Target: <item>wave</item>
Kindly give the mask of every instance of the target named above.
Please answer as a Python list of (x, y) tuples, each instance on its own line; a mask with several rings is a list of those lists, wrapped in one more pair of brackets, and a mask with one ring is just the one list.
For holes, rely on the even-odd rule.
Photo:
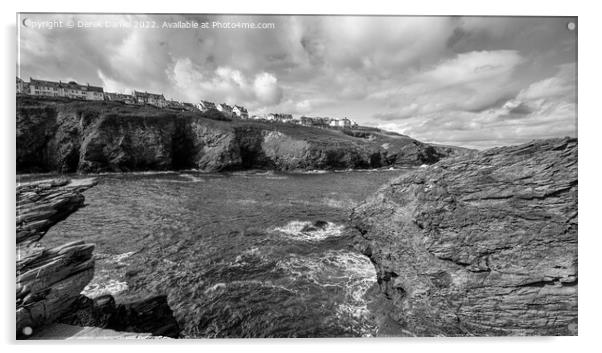
[(278, 233), (295, 240), (314, 241), (320, 241), (332, 237), (337, 237), (342, 235), (345, 228), (345, 225), (338, 224), (330, 222), (320, 221), (313, 222), (309, 221), (302, 221), (294, 220), (283, 226), (270, 228), (267, 232), (274, 233)]
[(177, 176), (183, 178), (187, 179), (188, 182), (204, 182), (207, 180), (204, 178), (200, 178), (190, 174), (180, 174)]
[[(109, 294), (114, 296), (128, 290), (128, 286), (126, 282), (113, 278), (114, 277), (120, 277), (113, 268), (113, 270), (104, 269), (102, 270), (97, 269), (92, 280), (83, 290), (81, 294), (91, 298), (95, 298), (104, 295)], [(97, 253), (94, 258), (105, 263), (112, 267), (125, 267), (130, 263), (126, 260), (136, 252), (127, 252), (125, 253), (117, 254), (115, 255), (103, 253)]]
[(331, 250), (322, 254), (302, 255), (292, 254), (277, 263), (278, 268), (291, 274), (295, 279), (309, 282), (322, 287), (343, 287), (345, 295), (345, 299), (341, 304), (337, 305), (336, 314), (339, 318), (352, 321), (362, 328), (362, 335), (371, 337), (377, 328), (370, 320), (370, 313), (367, 306), (366, 293), (377, 281), (376, 271), (370, 260), (364, 255), (344, 250)]
[(96, 298), (102, 295), (110, 294), (110, 295), (114, 296), (127, 290), (128, 286), (126, 282), (113, 279), (110, 279), (106, 281), (101, 283), (99, 282), (91, 281), (84, 289), (80, 294), (84, 295), (90, 298)]

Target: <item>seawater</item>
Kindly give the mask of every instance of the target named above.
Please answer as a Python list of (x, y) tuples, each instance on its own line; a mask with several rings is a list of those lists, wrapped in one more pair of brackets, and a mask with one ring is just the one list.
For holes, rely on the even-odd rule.
[[(376, 284), (376, 272), (370, 260), (352, 247), (359, 234), (348, 225), (349, 210), (389, 180), (410, 170), (385, 170), (296, 173), (256, 171), (210, 174), (191, 171), (97, 175), (99, 184), (85, 192), (86, 206), (52, 228), (42, 241), (50, 246), (81, 239), (95, 243), (96, 268), (95, 277), (82, 294), (92, 297), (107, 293), (120, 297), (166, 294), (185, 337), (316, 337), (371, 336), (377, 333), (375, 320), (368, 307), (368, 293)], [(25, 179), (36, 179), (30, 175)]]

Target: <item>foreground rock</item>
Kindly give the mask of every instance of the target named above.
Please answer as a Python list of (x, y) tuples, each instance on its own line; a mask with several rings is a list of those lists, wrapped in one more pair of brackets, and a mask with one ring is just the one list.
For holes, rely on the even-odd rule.
[(163, 339), (168, 337), (162, 337), (154, 336), (149, 333), (125, 332), (96, 327), (86, 327), (62, 324), (58, 323), (59, 324), (52, 324), (36, 333), (30, 338), (37, 340), (77, 340), (81, 339), (86, 340), (92, 339), (96, 340), (101, 339)]
[(469, 151), (447, 146), (432, 146), (406, 136), (376, 129), (336, 130), (285, 124), (225, 119), (217, 110), (204, 113), (178, 112), (149, 107), (130, 106), (112, 102), (85, 102), (62, 99), (47, 99), (17, 96), (16, 133), (17, 153), (16, 162), (17, 172), (124, 172), (129, 171), (195, 169), (213, 171), (254, 169), (287, 170), (374, 168), (393, 166), (416, 166), (433, 163), (444, 157)]
[(55, 179), (18, 185), (16, 191), (17, 209), (16, 226), (17, 230), (16, 243), (16, 328), (17, 336), (25, 335), (40, 327), (52, 322), (67, 312), (80, 293), (92, 278), (94, 273), (94, 261), (92, 257), (94, 245), (79, 241), (70, 243), (50, 249), (43, 248), (37, 241), (42, 238), (49, 228), (83, 206), (84, 198), (81, 192), (95, 184), (94, 179), (72, 182), (67, 179)]
[(153, 336), (177, 338), (180, 336), (180, 329), (167, 302), (167, 296), (153, 296), (124, 303), (116, 303), (114, 297), (110, 295), (105, 295), (92, 299), (82, 295), (74, 304), (69, 312), (58, 320), (60, 323), (85, 327), (94, 327), (113, 330), (121, 332), (130, 332), (147, 333)]
[(577, 139), (564, 138), (537, 141), (518, 146), (491, 149), (481, 153), (474, 159), (462, 158), (448, 159), (393, 181), (353, 211), (351, 218), (366, 240), (365, 251), (375, 264), (381, 289), (393, 308), (388, 318), (398, 324), (402, 333), (420, 335), (577, 335)]

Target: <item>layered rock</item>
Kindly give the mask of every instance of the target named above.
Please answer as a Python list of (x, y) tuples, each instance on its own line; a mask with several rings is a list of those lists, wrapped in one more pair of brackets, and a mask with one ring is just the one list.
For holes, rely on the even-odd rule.
[(49, 228), (83, 206), (84, 197), (80, 192), (96, 184), (92, 178), (75, 182), (65, 179), (55, 179), (18, 185), (16, 190), (17, 208), (16, 226), (17, 230), (16, 245), (16, 335), (31, 334), (32, 330), (54, 321), (67, 312), (94, 274), (94, 261), (92, 257), (94, 245), (79, 241), (48, 249), (41, 247), (37, 241), (42, 238)]
[(577, 139), (565, 138), (536, 141), (518, 146), (489, 149), (471, 159), (463, 157), (448, 159), (392, 181), (351, 213), (351, 219), (366, 241), (365, 250), (375, 264), (381, 289), (393, 309), (388, 315), (390, 319), (399, 324), (400, 333), (428, 336), (433, 335), (577, 335)]
[(17, 97), (17, 172), (57, 171), (62, 172), (85, 172), (192, 169), (212, 171), (251, 169), (273, 169), (277, 170), (371, 168), (390, 166), (415, 166), (433, 163), (444, 157), (466, 152), (462, 149), (429, 145), (406, 136), (373, 129), (363, 131), (324, 129), (286, 124), (236, 120), (227, 121), (216, 110), (203, 113), (178, 112), (138, 106), (130, 106), (112, 102), (87, 102), (26, 97)]

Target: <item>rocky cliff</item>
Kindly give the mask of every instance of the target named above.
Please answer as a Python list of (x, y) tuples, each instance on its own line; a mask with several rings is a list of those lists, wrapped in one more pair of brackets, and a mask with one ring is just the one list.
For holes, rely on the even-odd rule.
[(382, 293), (393, 309), (386, 316), (399, 325), (399, 331), (412, 335), (577, 335), (577, 139), (565, 138), (537, 141), (517, 146), (490, 149), (471, 159), (459, 157), (445, 160), (393, 181), (352, 212), (351, 219), (365, 240), (365, 251), (375, 264)]
[(71, 182), (66, 179), (51, 180), (18, 185), (16, 190), (17, 208), (16, 229), (17, 227), (16, 250), (16, 336), (29, 335), (36, 329), (54, 321), (66, 313), (92, 278), (94, 273), (94, 261), (92, 257), (94, 245), (78, 241), (49, 249), (40, 246), (37, 241), (55, 224), (83, 206), (84, 198), (80, 192), (94, 185), (94, 180)]
[(190, 169), (213, 171), (244, 169), (274, 169), (278, 170), (319, 169), (374, 168), (388, 166), (414, 166), (433, 163), (444, 157), (467, 152), (463, 149), (428, 145), (406, 136), (374, 129), (365, 131), (323, 129), (285, 124), (224, 119), (216, 110), (204, 113), (177, 112), (149, 107), (131, 106), (113, 102), (88, 102), (27, 97), (17, 97), (17, 172), (85, 172)]

